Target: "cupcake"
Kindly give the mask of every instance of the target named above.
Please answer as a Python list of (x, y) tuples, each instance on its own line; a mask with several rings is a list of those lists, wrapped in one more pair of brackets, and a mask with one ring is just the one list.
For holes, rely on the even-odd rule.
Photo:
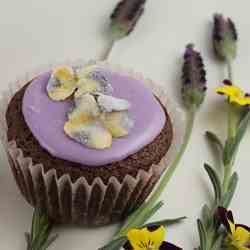
[(171, 149), (174, 143), (175, 131), (172, 118), (169, 113), (162, 89), (152, 92), (153, 83), (134, 73), (122, 70), (104, 63), (93, 63), (82, 66), (58, 66), (39, 74), (31, 80), (21, 83), (20, 86), (16, 84), (7, 101), (2, 101), (5, 115), (2, 136), (11, 168), (17, 184), (23, 196), (34, 207), (46, 209), (53, 220), (59, 223), (72, 223), (82, 225), (103, 225), (124, 219), (132, 211), (142, 204), (151, 192), (169, 162)]

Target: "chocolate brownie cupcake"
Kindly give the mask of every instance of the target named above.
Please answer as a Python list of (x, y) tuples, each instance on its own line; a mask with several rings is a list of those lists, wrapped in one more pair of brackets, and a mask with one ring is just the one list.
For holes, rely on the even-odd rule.
[(137, 78), (135, 74), (122, 72), (104, 64), (99, 63), (82, 67), (76, 67), (60, 66), (39, 75), (19, 88), (11, 97), (6, 110), (7, 137), (6, 142), (7, 151), (14, 176), (22, 194), (32, 206), (42, 208), (47, 210), (52, 219), (60, 223), (74, 223), (84, 225), (101, 225), (122, 219), (145, 200), (166, 167), (166, 162), (173, 138), (173, 126), (164, 101), (147, 86), (149, 81)]

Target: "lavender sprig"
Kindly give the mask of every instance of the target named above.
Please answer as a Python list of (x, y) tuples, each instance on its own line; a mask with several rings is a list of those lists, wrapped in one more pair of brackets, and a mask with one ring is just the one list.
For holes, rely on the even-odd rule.
[(134, 29), (140, 18), (144, 12), (145, 8), (146, 0), (121, 0), (115, 7), (111, 15), (110, 16), (110, 32), (109, 43), (102, 57), (101, 58), (102, 60), (106, 60), (110, 54), (113, 48), (116, 41), (121, 39), (129, 35)]
[(137, 23), (142, 15), (144, 11), (146, 0), (123, 0), (118, 3), (110, 17), (111, 21), (111, 29), (112, 35), (114, 39), (120, 39), (124, 37), (129, 35), (134, 29)]
[(182, 88), (182, 93), (184, 104), (189, 108), (194, 105), (198, 108), (203, 102), (205, 97), (207, 87), (206, 86), (206, 70), (205, 72), (203, 60), (199, 52), (195, 51), (193, 46), (194, 45), (191, 44), (187, 45), (186, 50), (184, 56), (183, 75), (182, 78), (183, 83)]
[(215, 14), (214, 17), (213, 41), (213, 45), (215, 54), (218, 58), (222, 60), (228, 64), (229, 71), (231, 71), (231, 62), (236, 58), (237, 54), (237, 49), (238, 33), (235, 26), (234, 22), (229, 18), (224, 18), (222, 14)]

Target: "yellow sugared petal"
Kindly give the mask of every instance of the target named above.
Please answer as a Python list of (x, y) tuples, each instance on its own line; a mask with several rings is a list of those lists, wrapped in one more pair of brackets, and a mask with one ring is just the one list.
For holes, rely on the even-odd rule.
[(54, 78), (55, 77), (58, 80), (62, 82), (65, 82), (73, 80), (75, 78), (73, 69), (71, 67), (65, 66), (60, 66), (54, 69), (52, 74)]
[(94, 97), (95, 96), (93, 96), (89, 94), (85, 94), (75, 100), (75, 107), (68, 115), (69, 120), (73, 121), (84, 122), (89, 119), (97, 117), (100, 113), (98, 105)]
[(122, 137), (128, 135), (130, 131), (134, 124), (133, 120), (129, 117), (127, 112), (126, 111), (123, 111), (119, 112), (103, 113), (101, 116), (101, 120), (105, 128), (109, 130), (113, 137), (117, 138)]
[(84, 78), (80, 79), (77, 83), (78, 88), (76, 92), (75, 93), (74, 97), (77, 98), (86, 93), (94, 93), (99, 90), (98, 89), (99, 85), (97, 81), (92, 80), (92, 79), (91, 79)]
[(84, 145), (87, 147), (95, 149), (103, 149), (110, 148), (112, 144), (112, 136), (107, 129), (104, 128), (101, 123), (95, 120), (90, 120), (83, 123), (75, 123), (71, 121), (66, 122), (64, 128), (65, 133), (70, 137), (75, 140)]
[(62, 67), (57, 67), (52, 73), (47, 86), (47, 91), (50, 98), (55, 101), (60, 101), (64, 100), (73, 94), (76, 88), (76, 80), (75, 78), (73, 69), (69, 67), (65, 66), (60, 66)]

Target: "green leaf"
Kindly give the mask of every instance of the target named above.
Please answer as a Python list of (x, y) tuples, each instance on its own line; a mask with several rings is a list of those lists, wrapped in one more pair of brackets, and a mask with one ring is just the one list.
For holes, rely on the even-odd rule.
[(204, 164), (204, 167), (207, 172), (210, 179), (213, 185), (215, 197), (216, 204), (219, 205), (220, 202), (222, 197), (222, 191), (221, 182), (217, 174), (212, 167), (211, 168), (208, 164)]
[(208, 206), (205, 204), (202, 209), (202, 220), (204, 224), (205, 228), (209, 228), (213, 221), (212, 217), (212, 213)]
[(158, 202), (157, 204), (147, 211), (146, 211), (144, 215), (136, 227), (140, 227), (149, 219), (164, 205), (163, 201)]
[(220, 234), (213, 244), (211, 250), (221, 250), (222, 248), (222, 244), (224, 237), (224, 235), (222, 234)]
[(162, 201), (159, 202), (151, 208), (149, 209), (145, 209), (141, 210), (139, 207), (139, 214), (137, 210), (135, 212), (137, 215), (135, 218), (133, 213), (132, 215), (134, 219), (132, 221), (130, 217), (129, 220), (129, 221), (125, 223), (121, 230), (116, 234), (118, 237), (126, 235), (129, 229), (134, 228), (139, 228), (158, 211), (164, 204)]
[(207, 241), (207, 237), (206, 233), (205, 228), (201, 220), (199, 218), (197, 221), (198, 230), (200, 239), (200, 249), (203, 250), (209, 250), (207, 249), (206, 249)]
[(206, 131), (205, 135), (207, 139), (212, 145), (216, 145), (218, 148), (219, 149), (222, 151), (223, 151), (223, 147), (224, 148), (222, 143), (218, 136), (214, 133), (209, 131)]
[(187, 218), (188, 217), (181, 217), (177, 218), (171, 219), (160, 220), (162, 221), (151, 222), (149, 223), (144, 225), (143, 227), (158, 226), (168, 226), (176, 224), (181, 222)]
[(236, 134), (234, 138), (229, 138), (231, 139), (227, 140), (224, 150), (223, 160), (225, 165), (226, 165), (230, 164), (232, 160), (234, 160), (236, 152), (237, 153), (240, 143), (242, 140), (247, 130), (250, 119), (250, 111), (248, 111), (244, 117), (240, 122), (237, 128)]
[(52, 224), (49, 219), (47, 212), (40, 209), (35, 209), (33, 213), (32, 223), (31, 228), (31, 232), (25, 234), (26, 239), (27, 243), (27, 249), (30, 250), (45, 250), (54, 242), (57, 237), (57, 235), (53, 236), (49, 238), (52, 228)]
[(127, 241), (127, 237), (121, 237), (119, 238), (114, 240), (109, 243), (103, 247), (102, 247), (97, 250), (119, 250)]
[(235, 172), (234, 172), (230, 179), (227, 192), (226, 193), (223, 198), (223, 207), (228, 208), (231, 202), (236, 190), (239, 179), (238, 174)]

